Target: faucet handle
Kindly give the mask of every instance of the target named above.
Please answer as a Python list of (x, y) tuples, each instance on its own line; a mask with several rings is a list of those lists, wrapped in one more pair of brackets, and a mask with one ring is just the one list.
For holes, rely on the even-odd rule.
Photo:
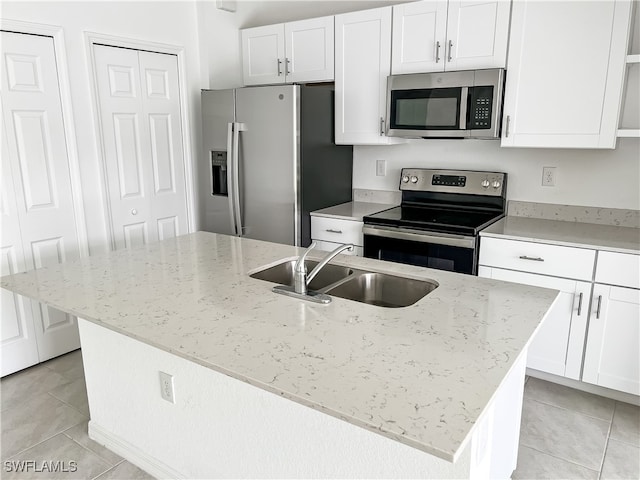
[(295, 265), (294, 270), (295, 272), (306, 273), (306, 267), (305, 262), (307, 254), (314, 248), (316, 247), (316, 243), (314, 240), (304, 253), (298, 259)]

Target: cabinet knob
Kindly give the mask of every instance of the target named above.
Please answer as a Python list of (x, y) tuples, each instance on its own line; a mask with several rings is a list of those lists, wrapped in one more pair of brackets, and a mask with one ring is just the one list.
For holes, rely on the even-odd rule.
[(132, 215), (137, 215), (137, 213), (138, 213), (136, 209), (132, 209), (131, 212)]

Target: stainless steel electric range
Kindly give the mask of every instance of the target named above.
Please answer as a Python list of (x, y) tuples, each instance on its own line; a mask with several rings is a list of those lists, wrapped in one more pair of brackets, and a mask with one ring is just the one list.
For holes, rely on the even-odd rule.
[(476, 275), (479, 243), (479, 231), (506, 215), (506, 173), (453, 170), (434, 170), (406, 168), (401, 171), (400, 188), (402, 195), (402, 205), (368, 216), (364, 217), (364, 256), (372, 258)]

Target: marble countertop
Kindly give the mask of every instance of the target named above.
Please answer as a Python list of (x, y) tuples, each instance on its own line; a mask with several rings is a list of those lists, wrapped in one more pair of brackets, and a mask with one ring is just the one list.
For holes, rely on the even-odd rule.
[(397, 204), (389, 204), (366, 202), (361, 202), (355, 201), (345, 203), (315, 211), (310, 213), (309, 215), (358, 221), (362, 222), (364, 216), (370, 215), (397, 206)]
[(553, 244), (584, 248), (591, 248), (615, 252), (636, 254), (640, 254), (640, 229), (625, 227), (598, 224), (552, 220), (512, 216), (507, 216), (496, 222), (480, 232), (481, 236), (493, 237)]
[[(345, 255), (337, 256), (336, 263), (413, 278), (431, 278), (440, 286), (411, 307), (383, 308), (334, 297), (329, 305), (320, 305), (272, 293), (274, 284), (249, 277), (250, 273), (299, 255), (301, 248), (209, 233), (198, 232), (132, 249), (126, 249), (1, 278), (1, 286), (240, 380), (449, 461), (457, 461), (478, 422), (518, 357), (523, 353), (558, 291)], [(313, 251), (309, 258), (319, 258)]]

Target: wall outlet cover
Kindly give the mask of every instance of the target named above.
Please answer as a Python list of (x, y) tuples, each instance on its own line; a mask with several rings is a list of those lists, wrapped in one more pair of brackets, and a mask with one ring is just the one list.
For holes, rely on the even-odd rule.
[(161, 393), (161, 397), (165, 400), (175, 405), (174, 385), (173, 380), (173, 376), (161, 371), (159, 373)]
[(543, 167), (543, 171), (542, 186), (555, 186), (556, 171), (556, 167)]
[(386, 160), (377, 160), (376, 163), (376, 176), (386, 176)]

